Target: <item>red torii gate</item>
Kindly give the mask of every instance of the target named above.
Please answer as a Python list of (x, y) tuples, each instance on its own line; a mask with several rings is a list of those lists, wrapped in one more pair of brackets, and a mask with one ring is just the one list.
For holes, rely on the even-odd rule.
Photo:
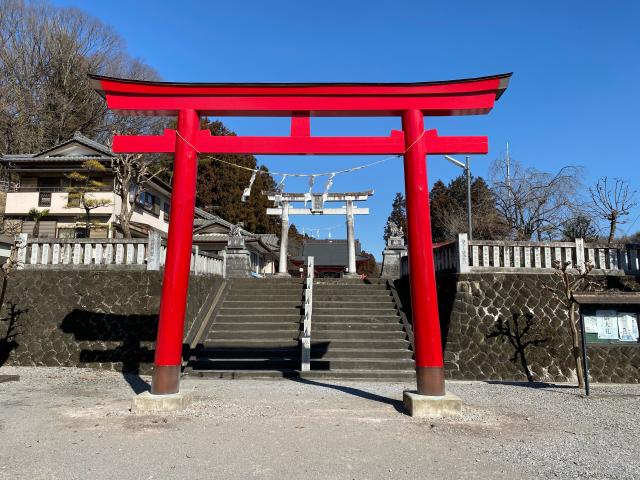
[[(403, 154), (404, 162), (411, 294), (418, 394), (440, 396), (445, 394), (443, 359), (433, 260), (426, 161), (426, 154), (487, 154), (488, 137), (440, 137), (435, 130), (424, 131), (424, 116), (476, 115), (488, 113), (507, 87), (511, 73), (492, 76), (448, 81), (413, 83), (189, 83), (148, 82), (91, 75), (94, 88), (106, 98), (108, 108), (122, 114), (178, 116), (177, 130), (166, 130), (159, 136), (114, 136), (113, 151), (119, 153), (175, 152), (169, 231), (151, 394), (178, 393), (186, 301), (188, 286), (196, 189), (197, 157), (199, 153), (229, 154), (352, 155)], [(336, 117), (397, 116), (402, 117), (402, 131), (392, 131), (389, 137), (315, 137), (310, 135), (310, 116)], [(282, 137), (256, 136), (212, 136), (209, 131), (200, 129), (200, 116), (291, 116), (291, 135)]]

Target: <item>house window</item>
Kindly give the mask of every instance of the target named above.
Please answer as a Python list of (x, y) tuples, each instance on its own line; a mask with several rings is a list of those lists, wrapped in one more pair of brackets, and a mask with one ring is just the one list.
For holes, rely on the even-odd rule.
[(40, 207), (50, 207), (51, 205), (51, 198), (52, 192), (47, 192), (41, 191), (39, 192), (38, 205)]
[(164, 202), (163, 209), (163, 215), (164, 221), (169, 221), (170, 211), (170, 205), (168, 202)]
[(158, 198), (154, 195), (149, 192), (141, 192), (136, 203), (140, 206), (145, 209), (154, 212), (157, 216), (160, 212), (160, 202)]

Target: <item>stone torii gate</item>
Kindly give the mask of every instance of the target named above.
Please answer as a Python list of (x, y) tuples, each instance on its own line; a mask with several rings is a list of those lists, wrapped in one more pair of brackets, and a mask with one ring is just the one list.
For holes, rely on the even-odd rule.
[[(309, 201), (309, 194), (297, 193), (263, 192), (270, 201), (279, 202), (281, 207), (267, 208), (267, 215), (277, 215), (281, 217), (281, 232), (278, 276), (288, 276), (287, 267), (288, 234), (289, 226), (289, 215), (346, 215), (348, 250), (348, 276), (356, 276), (356, 263), (354, 225), (354, 215), (364, 215), (369, 214), (369, 208), (357, 208), (353, 202), (366, 201), (373, 193), (373, 189), (365, 192), (330, 193), (324, 194), (311, 194), (311, 208), (291, 208), (290, 203)], [(324, 208), (324, 202), (344, 202), (345, 206), (337, 208)]]
[[(511, 73), (491, 76), (444, 81), (409, 83), (185, 83), (151, 82), (91, 75), (94, 88), (105, 97), (109, 109), (120, 114), (177, 117), (177, 129), (166, 129), (162, 135), (114, 136), (112, 149), (116, 153), (171, 153), (175, 155), (168, 240), (151, 390), (152, 395), (178, 393), (182, 356), (182, 349), (196, 191), (197, 162), (199, 154), (372, 155), (403, 155), (404, 163), (411, 297), (414, 334), (417, 389), (422, 401), (437, 401), (445, 395), (444, 369), (432, 246), (426, 161), (426, 154), (487, 154), (489, 140), (484, 136), (439, 136), (436, 130), (424, 130), (424, 116), (487, 115), (507, 88)], [(380, 137), (319, 137), (311, 135), (310, 118), (317, 117), (400, 117), (403, 129)], [(210, 131), (200, 129), (200, 116), (238, 116), (291, 117), (291, 130), (288, 136), (212, 136)]]

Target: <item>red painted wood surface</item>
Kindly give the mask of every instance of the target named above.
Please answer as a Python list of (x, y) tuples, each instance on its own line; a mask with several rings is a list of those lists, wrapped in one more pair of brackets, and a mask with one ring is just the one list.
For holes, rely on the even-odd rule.
[[(404, 134), (400, 131), (392, 131), (390, 137), (313, 137), (304, 134), (308, 131), (308, 118), (292, 117), (296, 126), (292, 122), (292, 129), (296, 135), (289, 137), (227, 136), (212, 136), (209, 130), (199, 130), (192, 145), (201, 153), (226, 154), (250, 154), (275, 155), (280, 154), (303, 155), (307, 154), (324, 155), (336, 155), (349, 154), (354, 155), (403, 154), (405, 150)], [(433, 154), (486, 154), (488, 150), (488, 140), (486, 136), (466, 137), (451, 136), (439, 137), (436, 130), (428, 130), (420, 140), (424, 145), (427, 152)], [(174, 130), (166, 130), (162, 136), (114, 136), (113, 151), (119, 153), (163, 153), (174, 152), (176, 135)]]
[(433, 254), (429, 200), (429, 193), (424, 142), (415, 142), (422, 134), (424, 127), (423, 114), (417, 110), (405, 112), (402, 118), (402, 124), (405, 135), (405, 143), (407, 150), (404, 156), (405, 189), (407, 220), (411, 300), (415, 347), (415, 359), (417, 367), (443, 367), (443, 362)]
[(190, 270), (196, 190), (197, 162), (197, 153), (187, 142), (193, 142), (199, 127), (199, 118), (195, 111), (183, 111), (178, 117), (178, 130), (181, 136), (175, 143), (175, 155), (172, 185), (172, 194), (166, 256), (163, 278), (161, 302), (154, 363), (157, 366), (176, 366), (181, 364), (185, 314)]

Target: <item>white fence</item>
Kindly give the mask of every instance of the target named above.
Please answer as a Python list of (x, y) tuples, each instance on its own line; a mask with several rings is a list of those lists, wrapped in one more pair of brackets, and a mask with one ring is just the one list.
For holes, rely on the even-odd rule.
[(437, 272), (511, 271), (535, 272), (551, 271), (555, 261), (570, 262), (573, 267), (579, 267), (588, 262), (592, 264), (594, 269), (609, 274), (640, 274), (640, 244), (585, 244), (581, 238), (571, 242), (493, 241), (475, 240), (469, 241), (466, 234), (459, 234), (458, 240), (439, 245), (434, 248), (434, 263)]
[[(80, 239), (54, 238), (37, 238), (31, 239), (25, 234), (17, 235), (16, 242), (18, 249), (18, 260), (22, 268), (53, 268), (134, 269), (159, 270), (165, 265), (166, 249), (163, 240), (157, 232), (152, 232), (148, 238), (123, 239), (89, 238)], [(190, 271), (196, 274), (211, 274), (223, 276), (224, 268), (223, 256), (198, 251), (198, 247), (194, 247), (191, 257)]]

